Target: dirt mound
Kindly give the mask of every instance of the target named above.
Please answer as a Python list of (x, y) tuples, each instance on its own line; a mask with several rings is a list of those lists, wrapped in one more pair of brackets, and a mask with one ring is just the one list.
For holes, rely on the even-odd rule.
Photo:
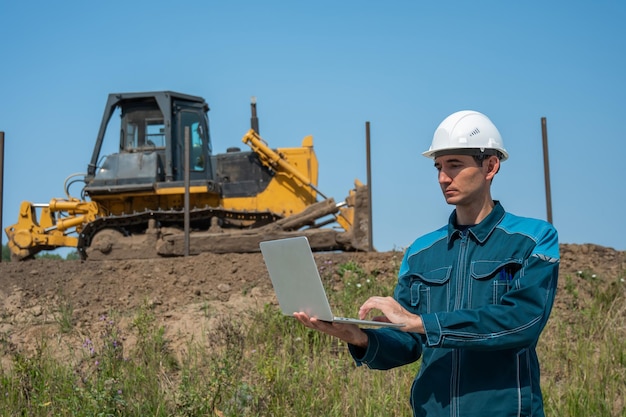
[[(3, 365), (7, 366), (11, 351), (31, 351), (44, 339), (50, 349), (59, 348), (60, 355), (67, 354), (67, 346), (79, 348), (87, 336), (97, 334), (106, 318), (114, 313), (121, 326), (129, 325), (133, 318), (131, 314), (143, 307), (149, 307), (163, 327), (174, 351), (193, 337), (198, 337), (222, 314), (244, 317), (250, 312), (276, 301), (261, 255), (257, 254), (206, 254), (184, 258), (164, 258), (148, 260), (101, 261), (64, 261), (45, 259), (23, 262), (0, 263), (0, 349)], [(583, 290), (590, 285), (609, 285), (623, 277), (626, 270), (626, 253), (595, 245), (565, 245), (561, 246), (561, 274), (560, 285), (580, 285), (579, 298), (593, 292)], [(403, 254), (397, 252), (369, 253), (331, 253), (315, 254), (321, 270), (354, 261), (366, 272), (376, 271), (376, 276), (392, 278)], [(567, 291), (561, 291), (555, 307), (571, 305)], [(73, 332), (62, 333), (62, 321), (69, 316), (72, 320)]]

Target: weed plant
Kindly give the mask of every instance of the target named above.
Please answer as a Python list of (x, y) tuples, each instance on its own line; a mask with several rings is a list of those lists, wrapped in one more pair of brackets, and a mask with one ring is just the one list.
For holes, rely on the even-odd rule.
[[(291, 318), (283, 316), (275, 306), (268, 305), (244, 323), (238, 318), (220, 317), (218, 326), (207, 331), (203, 340), (189, 340), (183, 352), (175, 355), (165, 337), (165, 329), (158, 325), (153, 311), (147, 305), (132, 313), (132, 325), (125, 330), (120, 328), (120, 311), (101, 317), (100, 333), (85, 338), (81, 346), (73, 347), (75, 361), (54, 360), (45, 339), (40, 340), (33, 355), (15, 351), (10, 369), (0, 368), (0, 415), (5, 416), (266, 416), (410, 416), (409, 389), (420, 362), (382, 373), (355, 366), (342, 342), (305, 328)], [(577, 292), (569, 308), (554, 311), (539, 344), (547, 416), (626, 416), (626, 302), (623, 278), (606, 289), (598, 289), (589, 303), (582, 303), (571, 278), (565, 281), (565, 292)], [(375, 272), (366, 273), (358, 263), (349, 262), (341, 265), (326, 264), (321, 268), (324, 281), (339, 289), (328, 294), (339, 315), (352, 315), (369, 295), (391, 295), (395, 281)], [(0, 335), (0, 349), (10, 350), (10, 335)], [(67, 319), (57, 322), (63, 331), (76, 331), (65, 326)]]

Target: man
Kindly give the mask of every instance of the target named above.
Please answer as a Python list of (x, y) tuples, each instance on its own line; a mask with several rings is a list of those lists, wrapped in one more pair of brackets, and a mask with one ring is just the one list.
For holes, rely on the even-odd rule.
[(498, 130), (486, 116), (474, 111), (461, 111), (448, 116), (436, 130), (429, 150), (422, 155), (433, 159), (442, 191), (447, 203), (455, 206), (447, 225), (414, 241), (404, 255), (393, 297), (371, 297), (360, 307), (359, 316), (363, 318), (374, 309), (385, 314), (378, 319), (406, 325), (401, 328), (361, 329), (354, 325), (322, 322), (301, 312), (293, 315), (305, 325), (347, 341), (352, 355), (358, 365), (364, 364), (374, 369), (389, 369), (422, 359), (421, 367), (411, 389), (411, 403), (414, 416), (544, 416), (538, 361), (535, 347), (551, 311), (557, 285), (559, 254), (557, 231), (548, 223), (540, 220), (519, 217), (506, 212), (501, 204), (491, 198), (491, 184), (503, 161), (509, 158)]

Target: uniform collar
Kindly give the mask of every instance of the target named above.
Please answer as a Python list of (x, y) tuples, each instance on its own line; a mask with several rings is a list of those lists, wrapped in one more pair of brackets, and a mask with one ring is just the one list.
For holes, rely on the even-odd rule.
[[(481, 243), (485, 242), (491, 233), (500, 222), (505, 215), (505, 211), (499, 201), (494, 200), (494, 207), (490, 213), (479, 224), (472, 226), (467, 229), (467, 233), (473, 235), (476, 240)], [(457, 226), (456, 215), (456, 208), (449, 217), (448, 228), (448, 241), (449, 245), (455, 238), (461, 237), (461, 232)]]

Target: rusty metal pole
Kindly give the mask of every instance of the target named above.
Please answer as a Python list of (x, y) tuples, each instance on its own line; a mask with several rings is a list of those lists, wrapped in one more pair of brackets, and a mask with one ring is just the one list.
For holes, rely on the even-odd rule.
[(190, 129), (187, 125), (184, 129), (184, 186), (185, 190), (184, 195), (184, 255), (185, 257), (189, 256), (190, 250), (190, 198), (189, 194), (190, 192)]
[(0, 262), (2, 262), (2, 253), (1, 255), (3, 229), (2, 224), (3, 216), (2, 218), (3, 208), (3, 184), (4, 162), (4, 132), (0, 131)]
[(541, 117), (542, 136), (544, 161), (545, 190), (546, 194), (547, 220), (549, 223), (553, 223), (552, 212), (551, 192), (550, 179), (549, 158), (548, 147), (547, 128), (547, 124), (546, 117)]
[(370, 122), (366, 120), (366, 153), (367, 175), (368, 197), (369, 202), (368, 213), (368, 251), (373, 251), (373, 212), (372, 207), (373, 203), (372, 198), (371, 165), (370, 142)]

